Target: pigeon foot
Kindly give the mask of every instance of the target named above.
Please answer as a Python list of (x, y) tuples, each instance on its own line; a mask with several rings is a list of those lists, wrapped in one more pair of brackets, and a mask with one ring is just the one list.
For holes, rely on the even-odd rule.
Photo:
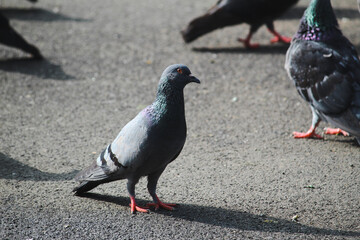
[(345, 136), (349, 136), (349, 133), (345, 131), (340, 129), (341, 128), (325, 128), (324, 130), (324, 134), (334, 135), (338, 135), (341, 134)]
[(137, 212), (149, 213), (149, 209), (148, 211), (147, 207), (141, 207), (137, 206), (136, 201), (135, 203), (135, 198), (131, 196), (130, 198), (131, 202), (129, 205), (131, 208), (131, 213), (134, 214)]
[(246, 48), (251, 49), (255, 49), (259, 48), (260, 45), (257, 43), (250, 43), (250, 41), (251, 40), (247, 39), (238, 38), (237, 40), (240, 42), (242, 42)]
[(177, 206), (176, 204), (165, 203), (161, 202), (157, 196), (156, 197), (156, 202), (152, 203), (148, 203), (147, 206), (148, 207), (155, 207), (155, 210), (157, 210), (161, 208), (171, 211), (175, 209), (173, 208)]
[(280, 36), (276, 36), (270, 40), (271, 43), (275, 43), (279, 42), (286, 43), (286, 44), (290, 43), (292, 39), (289, 37), (287, 37), (279, 35)]
[(315, 133), (315, 128), (311, 127), (306, 133), (300, 132), (293, 132), (294, 139), (295, 138), (313, 138), (322, 139), (323, 137)]
[(275, 37), (270, 40), (271, 43), (275, 43), (280, 42), (288, 44), (290, 43), (292, 39), (289, 37), (283, 36), (276, 31), (274, 30), (268, 29), (270, 33), (272, 33)]

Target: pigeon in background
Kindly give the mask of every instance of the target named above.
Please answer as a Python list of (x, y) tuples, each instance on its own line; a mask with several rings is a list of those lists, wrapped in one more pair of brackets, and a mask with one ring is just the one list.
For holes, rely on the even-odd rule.
[(131, 202), (131, 212), (148, 212), (147, 207), (140, 207), (135, 204), (135, 186), (141, 177), (148, 176), (148, 190), (153, 199), (154, 203), (147, 206), (155, 206), (155, 209), (161, 208), (172, 210), (175, 204), (166, 204), (160, 201), (156, 194), (157, 181), (167, 165), (178, 157), (185, 143), (187, 130), (185, 118), (184, 100), (183, 89), (190, 82), (201, 83), (196, 77), (192, 76), (188, 67), (180, 64), (168, 66), (161, 76), (155, 101), (143, 110), (122, 129), (114, 141), (106, 147), (94, 163), (76, 176), (75, 180), (80, 181), (80, 185), (73, 190), (79, 195), (92, 189), (101, 184), (123, 179), (127, 179), (127, 189), (129, 193)]
[(0, 13), (0, 43), (8, 46), (20, 49), (30, 54), (36, 59), (42, 59), (43, 57), (38, 49), (34, 46), (30, 44), (19, 34), (10, 26), (9, 21), (9, 20)]
[(349, 133), (355, 136), (360, 144), (360, 63), (356, 49), (342, 33), (339, 28), (337, 20), (332, 8), (330, 0), (312, 0), (301, 21), (299, 29), (295, 35), (287, 52), (285, 67), (297, 90), (303, 99), (309, 103), (312, 111), (312, 124), (310, 128), (306, 133), (294, 132), (294, 138), (307, 138), (311, 137), (320, 138), (322, 137), (314, 132), (321, 120), (325, 121), (337, 127), (339, 129), (333, 129), (329, 128), (325, 130), (325, 134), (340, 134), (347, 135)]
[(186, 43), (192, 42), (199, 37), (208, 33), (214, 30), (228, 26), (244, 23), (250, 24), (250, 31), (248, 35), (245, 39), (238, 38), (238, 41), (243, 42), (246, 48), (258, 48), (259, 44), (255, 43), (251, 44), (250, 40), (253, 34), (264, 24), (265, 24), (270, 32), (275, 36), (271, 41), (271, 43), (279, 42), (290, 43), (291, 38), (282, 36), (277, 32), (275, 30), (273, 22), (292, 6), (300, 0), (219, 0), (216, 4), (203, 15), (192, 20), (187, 27), (183, 30), (181, 32), (183, 38)]

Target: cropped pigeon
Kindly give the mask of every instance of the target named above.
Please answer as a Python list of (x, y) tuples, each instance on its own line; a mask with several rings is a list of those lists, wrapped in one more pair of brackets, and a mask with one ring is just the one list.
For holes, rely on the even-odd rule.
[(154, 203), (147, 206), (155, 206), (155, 209), (162, 208), (169, 210), (173, 209), (174, 204), (166, 204), (160, 201), (156, 194), (157, 181), (167, 165), (178, 157), (185, 143), (187, 130), (185, 118), (184, 100), (183, 89), (190, 82), (201, 83), (196, 77), (192, 76), (188, 67), (180, 64), (175, 64), (166, 68), (161, 77), (158, 87), (156, 99), (153, 103), (141, 111), (135, 118), (125, 125), (113, 142), (105, 148), (95, 162), (89, 167), (77, 174), (75, 180), (80, 181), (80, 185), (73, 190), (78, 194), (86, 192), (101, 184), (123, 179), (127, 179), (127, 189), (129, 193), (131, 202), (131, 212), (148, 212), (147, 207), (140, 207), (135, 204), (135, 186), (141, 177), (147, 176), (148, 180), (148, 190), (153, 199)]
[(188, 43), (193, 41), (199, 37), (214, 30), (228, 26), (244, 23), (250, 24), (250, 30), (248, 36), (244, 39), (238, 38), (238, 41), (243, 42), (246, 48), (255, 48), (259, 47), (259, 44), (251, 44), (250, 40), (253, 34), (264, 24), (265, 24), (270, 32), (275, 36), (271, 41), (271, 43), (279, 42), (290, 43), (291, 38), (282, 36), (277, 32), (275, 31), (273, 22), (292, 6), (300, 0), (224, 0), (220, 0), (203, 15), (192, 20), (186, 28), (181, 33), (185, 42)]
[(34, 46), (30, 44), (18, 33), (10, 26), (9, 21), (9, 20), (0, 13), (0, 43), (8, 46), (11, 47), (20, 49), (30, 54), (36, 59), (41, 59), (43, 58), (39, 50)]
[(332, 129), (328, 128), (325, 132), (327, 134), (337, 134), (341, 133), (345, 135), (351, 134), (355, 136), (360, 144), (360, 63), (356, 49), (343, 34), (339, 28), (330, 0), (312, 0), (301, 21), (299, 29), (292, 41), (286, 55), (286, 60), (285, 67), (289, 76), (294, 83), (298, 92), (304, 100), (309, 103), (312, 111), (312, 124), (308, 132), (304, 133), (294, 132), (294, 138), (307, 138), (312, 137), (321, 138), (321, 136), (316, 134), (315, 130), (321, 120), (325, 121), (335, 126), (340, 129)]

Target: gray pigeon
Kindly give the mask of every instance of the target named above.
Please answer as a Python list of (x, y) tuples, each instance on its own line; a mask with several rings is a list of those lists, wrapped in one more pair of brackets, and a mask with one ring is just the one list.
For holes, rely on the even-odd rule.
[(155, 101), (150, 105), (144, 109), (122, 129), (114, 141), (103, 150), (101, 154), (93, 164), (76, 175), (75, 180), (80, 181), (80, 185), (73, 190), (78, 195), (88, 191), (103, 183), (106, 183), (122, 179), (127, 179), (127, 189), (129, 193), (131, 202), (131, 212), (148, 212), (147, 207), (140, 207), (135, 204), (135, 186), (141, 177), (148, 176), (148, 190), (153, 199), (154, 203), (147, 206), (154, 206), (156, 209), (163, 208), (171, 211), (175, 205), (162, 203), (156, 195), (156, 188), (158, 179), (168, 164), (177, 158), (181, 151), (185, 143), (187, 130), (185, 116), (183, 89), (190, 82), (201, 83), (196, 77), (192, 76), (188, 67), (181, 64), (176, 64), (167, 67), (161, 76)]
[(238, 38), (238, 41), (243, 42), (246, 48), (256, 48), (260, 45), (256, 43), (251, 44), (250, 41), (253, 34), (264, 24), (265, 24), (270, 32), (275, 36), (271, 41), (272, 43), (279, 42), (290, 43), (291, 39), (281, 35), (275, 30), (273, 22), (292, 6), (300, 0), (218, 0), (217, 3), (204, 14), (192, 20), (185, 29), (181, 31), (181, 33), (185, 43), (189, 43), (206, 34), (220, 28), (245, 23), (250, 24), (250, 29), (249, 33), (245, 39)]
[(294, 37), (290, 46), (287, 52), (285, 67), (290, 77), (293, 81), (301, 97), (309, 103), (312, 111), (312, 124), (310, 128), (306, 133), (294, 132), (294, 138), (306, 138), (313, 137), (320, 138), (322, 137), (314, 132), (321, 120), (325, 121), (339, 128), (335, 129), (328, 128), (325, 133), (328, 134), (339, 134), (348, 135), (349, 133), (355, 136), (360, 144), (360, 63), (356, 49), (342, 33), (338, 26), (337, 20), (332, 8), (330, 0), (312, 0), (301, 21), (299, 29)]

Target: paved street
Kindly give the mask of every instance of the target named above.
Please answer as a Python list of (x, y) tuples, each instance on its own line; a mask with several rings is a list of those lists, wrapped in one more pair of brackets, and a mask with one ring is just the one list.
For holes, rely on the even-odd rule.
[[(268, 43), (272, 36), (263, 26), (254, 36), (253, 41), (262, 44), (258, 50), (247, 50), (235, 39), (246, 36), (250, 26), (244, 24), (215, 31), (188, 45), (184, 44), (179, 31), (185, 27), (191, 19), (205, 12), (216, 0), (193, 1), (189, 0), (104, 0), (40, 0), (35, 4), (22, 0), (1, 0), (0, 5), (1, 12), (9, 18), (12, 26), (29, 42), (37, 46), (45, 57), (43, 61), (34, 60), (21, 51), (0, 44), (0, 239), (265, 239), (360, 239), (360, 149), (354, 137), (326, 136), (324, 140), (309, 139), (301, 140), (291, 138), (293, 131), (307, 131), (311, 123), (311, 110), (299, 95), (284, 70), (285, 55), (288, 45)], [(123, 126), (154, 100), (160, 75), (167, 66), (175, 63), (185, 63), (202, 84), (188, 84), (184, 91), (187, 123), (187, 140), (180, 156), (168, 166), (159, 180), (158, 195), (165, 202), (178, 203), (176, 211), (152, 211), (148, 214), (130, 214), (129, 201), (125, 180), (99, 186), (84, 197), (74, 197), (71, 191), (77, 184), (73, 179), (77, 172), (88, 166), (116, 136)], [(355, 0), (332, 0), (341, 30), (360, 52), (360, 17)], [(276, 30), (290, 37), (297, 31), (300, 19), (309, 1), (302, 0), (275, 23)], [(144, 205), (152, 200), (146, 189), (147, 180), (143, 177), (135, 188), (139, 205)], [(321, 122), (317, 133), (329, 125)]]

